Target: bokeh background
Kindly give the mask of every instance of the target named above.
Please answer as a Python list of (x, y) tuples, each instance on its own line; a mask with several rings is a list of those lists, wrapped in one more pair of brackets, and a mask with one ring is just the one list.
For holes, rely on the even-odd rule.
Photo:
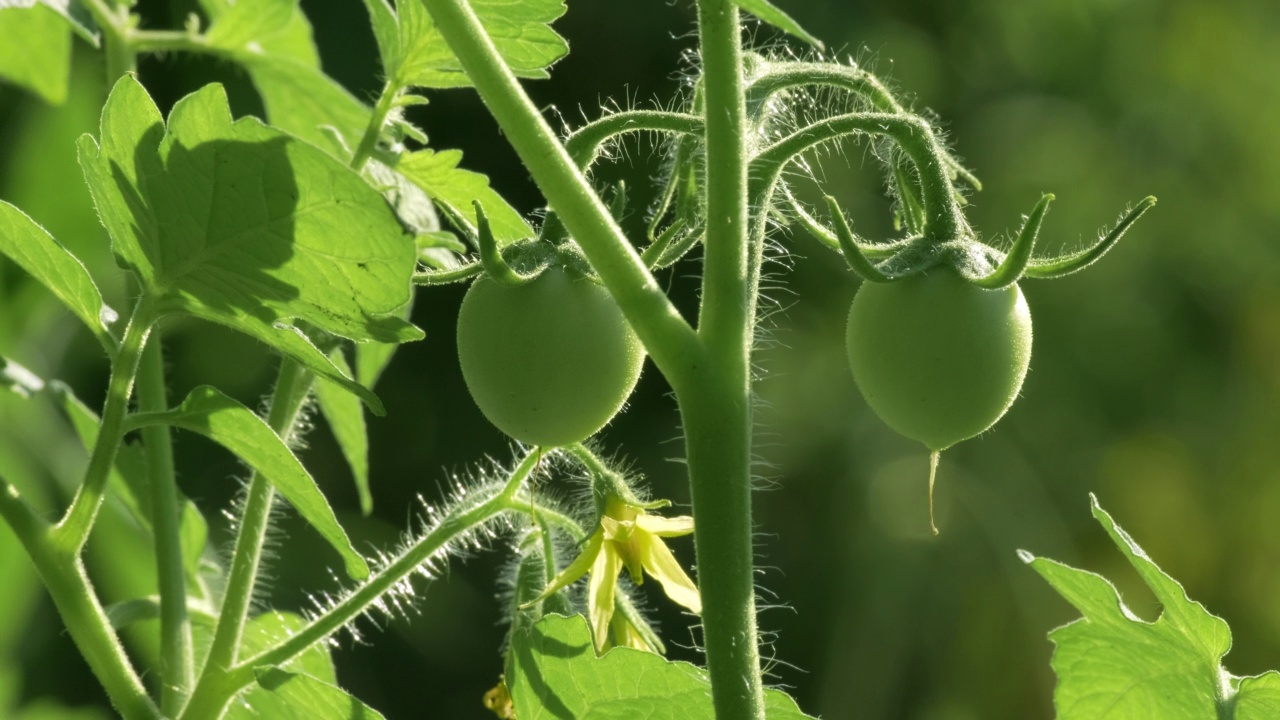
[[(840, 53), (868, 64), (938, 115), (958, 150), (987, 186), (971, 198), (970, 218), (988, 238), (1010, 234), (1044, 190), (1058, 194), (1042, 236), (1066, 248), (1089, 240), (1129, 202), (1153, 193), (1161, 202), (1101, 264), (1065, 280), (1023, 283), (1035, 320), (1034, 362), (1020, 399), (995, 430), (944, 454), (937, 496), (941, 537), (929, 535), (925, 501), (926, 453), (882, 426), (861, 400), (846, 369), (841, 334), (856, 282), (836, 257), (801, 233), (778, 235), (791, 267), (775, 266), (768, 345), (759, 354), (762, 491), (757, 496), (758, 552), (772, 682), (790, 688), (806, 711), (828, 718), (988, 719), (1052, 717), (1049, 630), (1076, 616), (1014, 553), (1020, 547), (1112, 577), (1135, 612), (1152, 619), (1160, 609), (1088, 515), (1089, 492), (1197, 599), (1232, 625), (1236, 643), (1225, 664), (1238, 675), (1280, 668), (1280, 131), (1280, 6), (1270, 0), (974, 0), (886, 2), (807, 0), (778, 3)], [(456, 364), (454, 325), (461, 287), (420, 291), (414, 315), (428, 339), (401, 351), (379, 389), (390, 413), (371, 422), (374, 516), (362, 519), (349, 473), (319, 418), (303, 456), (359, 543), (392, 543), (416, 511), (415, 496), (436, 497), (448, 475), (511, 449), (470, 402)], [(421, 596), (417, 618), (365, 634), (367, 645), (344, 642), (336, 657), (341, 683), (390, 718), (486, 718), (479, 699), (500, 673), (501, 613), (494, 580), (506, 556), (501, 547), (459, 564)], [(124, 291), (75, 162), (74, 137), (94, 131), (104, 91), (100, 61), (78, 40), (72, 94), (66, 106), (51, 107), (10, 87), (0, 87), (0, 197), (26, 210), (88, 263), (115, 306), (124, 305)], [(527, 85), (537, 102), (573, 124), (607, 103), (643, 105), (676, 93), (692, 41), (692, 4), (575, 0), (557, 27), (573, 47), (548, 80)], [(61, 629), (56, 613), (9, 532), (0, 528), (0, 699), (47, 710), (46, 718), (108, 716), (103, 693)], [(102, 399), (107, 371), (101, 352), (73, 318), (11, 264), (0, 261), (0, 352), (47, 377), (63, 378), (94, 406)], [(0, 394), (0, 470), (52, 509), (67, 501), (85, 457), (52, 407)], [(171, 394), (210, 382), (253, 405), (267, 393), (276, 361), (253, 342), (207, 324), (168, 327)], [(457, 147), (520, 210), (535, 211), (541, 199), (473, 92), (439, 91), (415, 115), (437, 148)], [(650, 366), (628, 411), (605, 430), (603, 442), (649, 477), (656, 494), (688, 503), (675, 405), (661, 376)], [(378, 89), (376, 53), (362, 4), (353, 0), (305, 0), (327, 71), (363, 99)], [(211, 520), (213, 543), (225, 553), (231, 540), (223, 514), (245, 473), (235, 460), (200, 438), (178, 434), (180, 484)], [(305, 607), (307, 592), (331, 588), (332, 555), (301, 522), (284, 519), (265, 601), (282, 608)], [(877, 167), (860, 148), (821, 160), (819, 177), (867, 236), (887, 237), (892, 226)], [(140, 75), (163, 109), (206, 82), (225, 82), (237, 113), (261, 112), (252, 88), (236, 67), (188, 55), (145, 59)], [(110, 536), (89, 555), (92, 570), (107, 597), (146, 581), (147, 569), (108, 560), (128, 538)], [(641, 201), (660, 164), (645, 145), (630, 145), (625, 160), (600, 176), (627, 179)], [(652, 604), (677, 657), (698, 660), (687, 619), (656, 595)], [(148, 27), (179, 28), (193, 0), (141, 0)], [(698, 265), (690, 261), (664, 276), (682, 307), (692, 308)], [(676, 541), (679, 556), (692, 563), (692, 543)], [(640, 237), (642, 202), (629, 224)]]

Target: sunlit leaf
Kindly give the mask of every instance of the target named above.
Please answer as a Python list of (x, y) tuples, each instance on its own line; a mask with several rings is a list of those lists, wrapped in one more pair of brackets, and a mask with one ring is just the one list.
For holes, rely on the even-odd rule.
[[(314, 387), (319, 406), (353, 474), (360, 500), (362, 512), (367, 516), (372, 510), (372, 499), (369, 488), (369, 477), (368, 440), (363, 408), (357, 398), (329, 382), (321, 380)], [(330, 359), (346, 374), (352, 374), (341, 347), (330, 352)], [(399, 346), (379, 344), (385, 347), (395, 348)]]
[(7, 9), (27, 9), (37, 6), (42, 6), (52, 11), (61, 17), (64, 22), (83, 39), (95, 48), (100, 47), (100, 37), (96, 26), (91, 15), (81, 0), (0, 0), (0, 10)]
[(294, 507), (343, 557), (348, 575), (360, 580), (368, 575), (368, 564), (354, 548), (315, 481), (280, 437), (258, 416), (242, 404), (209, 386), (194, 388), (179, 407), (169, 411), (136, 415), (134, 422), (140, 426), (163, 423), (201, 434), (222, 445), (242, 459), (269, 481)]
[(397, 312), (409, 301), (415, 249), (390, 209), (374, 189), (344, 165), (318, 149), (249, 117), (233, 122), (221, 86), (212, 85), (176, 103), (167, 130), (149, 96), (132, 76), (118, 81), (104, 109), (100, 146), (88, 135), (80, 140), (80, 158), (101, 218), (111, 234), (116, 256), (134, 272), (163, 312), (182, 312), (233, 327), (276, 347), (324, 377), (358, 394), (380, 412), (376, 397), (337, 369), (294, 325), (300, 320), (331, 334), (359, 341), (404, 342), (422, 335)]
[[(548, 720), (566, 718), (581, 720), (624, 720), (637, 717), (649, 720), (715, 720), (707, 671), (688, 663), (668, 661), (659, 655), (630, 648), (616, 648), (597, 658), (586, 619), (579, 615), (568, 617), (550, 614), (526, 630), (513, 633), (506, 678), (519, 720)], [(764, 693), (768, 720), (801, 720), (811, 717), (803, 714), (788, 695), (772, 688)]]
[(1127, 609), (1113, 585), (1102, 576), (1022, 552), (1021, 556), (1085, 617), (1049, 633), (1056, 647), (1051, 664), (1058, 676), (1054, 697), (1058, 720), (1141, 717), (1174, 720), (1233, 717), (1237, 720), (1258, 720), (1280, 716), (1280, 675), (1273, 673), (1240, 679), (1229, 674), (1220, 662), (1233, 643), (1227, 624), (1190, 599), (1181, 585), (1162, 571), (1136, 543), (1092, 498), (1092, 513), (1161, 604), (1163, 613), (1153, 622), (1146, 622)]
[(16, 6), (9, 0), (0, 0), (0, 80), (8, 81), (38, 95), (48, 103), (59, 105), (66, 101), (71, 57), (71, 37), (65, 20), (43, 4), (28, 7)]
[(9, 257), (31, 276), (51, 290), (77, 317), (82, 320), (108, 350), (114, 349), (115, 344), (107, 325), (116, 319), (116, 313), (104, 304), (99, 290), (83, 264), (42, 228), (18, 209), (0, 200), (0, 253)]
[[(258, 683), (234, 702), (225, 716), (225, 720), (246, 720), (264, 718), (276, 720), (381, 720), (382, 716), (336, 686), (336, 674), (325, 645), (321, 643), (313, 646), (282, 668), (261, 668), (258, 673)], [(290, 613), (271, 612), (252, 619), (246, 627), (241, 652), (242, 656), (249, 657), (284, 640), (301, 629), (306, 623), (301, 617)]]
[[(449, 49), (420, 0), (402, 0), (396, 7), (398, 30), (393, 45), (387, 15), (390, 11), (385, 5), (375, 6), (383, 0), (365, 0), (372, 16), (386, 75), (395, 79), (398, 85), (443, 88), (471, 86), (457, 59)], [(472, 0), (470, 4), (503, 58), (517, 76), (529, 78), (545, 78), (549, 67), (568, 53), (568, 47), (564, 40), (549, 25), (565, 13), (564, 0)]]
[(476, 223), (473, 201), (481, 201), (495, 237), (499, 244), (507, 244), (533, 236), (533, 231), (517, 211), (492, 189), (486, 175), (458, 168), (463, 153), (457, 150), (434, 151), (426, 149), (404, 155), (399, 160), (394, 169), (420, 188), (432, 199), (448, 208), (451, 214), (469, 225), (469, 230), (474, 234)]
[(804, 40), (809, 43), (819, 48), (823, 47), (822, 42), (802, 28), (794, 19), (767, 0), (732, 0), (738, 7), (750, 13), (766, 23)]

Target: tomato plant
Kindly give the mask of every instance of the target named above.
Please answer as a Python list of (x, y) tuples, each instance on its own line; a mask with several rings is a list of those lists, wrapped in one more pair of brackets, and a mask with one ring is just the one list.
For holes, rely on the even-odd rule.
[(966, 281), (950, 268), (942, 267), (893, 283), (864, 283), (854, 298), (847, 326), (847, 349), (853, 376), (870, 406), (891, 428), (937, 452), (986, 431), (1008, 410), (1020, 390), (1031, 360), (1032, 324), (1026, 301), (1017, 283), (997, 290), (986, 290)]
[(552, 267), (527, 280), (507, 284), (487, 276), (477, 279), (466, 293), (458, 317), (458, 353), (465, 382), (478, 406), (490, 421), (509, 436), (529, 445), (552, 447), (574, 444), (596, 433), (617, 414), (636, 385), (644, 359), (643, 348), (608, 291), (590, 278), (561, 267)]
[[(45, 583), (66, 629), (118, 713), (131, 720), (214, 720), (244, 716), (337, 718), (378, 715), (338, 686), (330, 648), (369, 615), (410, 615), (423, 580), (438, 580), (446, 563), (492, 545), (511, 556), (502, 609), (510, 623), (486, 704), (504, 717), (648, 716), (733, 719), (805, 718), (793, 699), (764, 685), (754, 563), (755, 384), (762, 275), (772, 228), (796, 217), (866, 279), (849, 315), (847, 347), (853, 373), (871, 405), (894, 428), (937, 452), (992, 426), (1016, 397), (1030, 359), (1031, 319), (1017, 280), (1064, 276), (1097, 260), (1153, 201), (1143, 201), (1096, 245), (1056, 258), (1032, 252), (1051, 195), (1041, 199), (1010, 248), (985, 243), (964, 217), (963, 192), (981, 185), (943, 143), (935, 121), (903, 104), (872, 74), (853, 64), (791, 49), (755, 52), (745, 44), (740, 9), (816, 47), (821, 44), (768, 0), (698, 0), (696, 64), (686, 86), (658, 110), (617, 108), (561, 136), (520, 84), (544, 76), (568, 49), (551, 25), (565, 10), (562, 0), (367, 0), (381, 70), (376, 100), (367, 105), (322, 70), (306, 16), (297, 0), (205, 1), (182, 29), (154, 30), (122, 0), (70, 0), (0, 7), (0, 73), (61, 100), (72, 31), (103, 49), (109, 90), (96, 131), (78, 137), (75, 154), (91, 200), (89, 237), (109, 236), (116, 265), (90, 267), (24, 211), (0, 201), (0, 251), (63, 303), (99, 344), (110, 368), (100, 413), (75, 398), (72, 387), (0, 357), (0, 387), (30, 401), (26, 416), (51, 428), (49, 448), (83, 445), (84, 465), (39, 457), (1, 462), (0, 514), (28, 557), (21, 568)], [(469, 392), (487, 419), (524, 447), (510, 464), (483, 463), (432, 502), (399, 546), (364, 555), (299, 455), (312, 396), (350, 468), (366, 514), (373, 510), (365, 410), (386, 412), (373, 387), (402, 344), (425, 337), (412, 321), (433, 308), (412, 300), (424, 286), (472, 280), (457, 318), (458, 359)], [(648, 356), (667, 383), (680, 413), (692, 514), (664, 516), (638, 476), (587, 442), (620, 412)], [(282, 356), (265, 417), (221, 390), (200, 384), (173, 402), (162, 349), (171, 316), (218, 324)], [(791, 191), (815, 150), (869, 141), (895, 197), (904, 237), (886, 244), (857, 239), (830, 197), (834, 231), (813, 218)], [(522, 215), (452, 150), (435, 147), (407, 110), (437, 111), (431, 91), (474, 87), (547, 202), (545, 212)], [(286, 499), (346, 569), (305, 613), (258, 612), (276, 499)], [(237, 119), (221, 85), (208, 84), (163, 110), (136, 71), (141, 54), (200, 53), (243, 66), (266, 117)], [(178, 482), (173, 429), (202, 434), (251, 469), (229, 527), (212, 527)], [(654, 139), (664, 164), (649, 192), (644, 243), (626, 231), (627, 189), (593, 175), (595, 160), (627, 154), (623, 137)], [(697, 620), (706, 673), (665, 661), (665, 646), (639, 595), (656, 585)], [(661, 273), (692, 254), (701, 264), (696, 313), (677, 306)], [(696, 581), (666, 542), (694, 534)], [(230, 553), (209, 549), (211, 531), (235, 535)], [(561, 592), (586, 576), (587, 593)], [(44, 475), (69, 481), (47, 493)], [(0, 663), (0, 691), (14, 683)]]

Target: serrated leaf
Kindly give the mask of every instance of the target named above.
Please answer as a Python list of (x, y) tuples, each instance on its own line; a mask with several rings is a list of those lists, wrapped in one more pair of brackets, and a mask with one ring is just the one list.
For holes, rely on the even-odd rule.
[(66, 23), (55, 11), (42, 4), (31, 6), (16, 5), (6, 0), (0, 0), (0, 78), (34, 93), (50, 104), (59, 105), (66, 101), (68, 89), (71, 57), (71, 38)]
[(752, 14), (762, 21), (799, 38), (820, 49), (824, 46), (822, 42), (802, 28), (794, 19), (767, 0), (732, 0), (739, 8)]
[(300, 320), (331, 334), (359, 341), (401, 342), (421, 338), (421, 332), (400, 318), (397, 311), (408, 302), (415, 260), (413, 245), (385, 201), (356, 174), (322, 151), (249, 117), (233, 122), (221, 87), (213, 84), (177, 102), (166, 127), (144, 88), (130, 75), (118, 81), (104, 109), (100, 145), (87, 135), (80, 139), (80, 158), (96, 205), (121, 263), (135, 272), (162, 312), (181, 312), (235, 328), (276, 347), (318, 374), (362, 396), (378, 413), (380, 406), (373, 394), (343, 374), (294, 326)]
[(1139, 717), (1166, 720), (1201, 720), (1205, 718), (1234, 717), (1238, 720), (1276, 717), (1280, 707), (1280, 678), (1273, 673), (1251, 678), (1233, 678), (1220, 663), (1231, 646), (1231, 633), (1226, 623), (1189, 598), (1181, 585), (1163, 572), (1091, 497), (1093, 514), (1162, 605), (1162, 614), (1153, 622), (1145, 622), (1126, 607), (1112, 583), (1098, 575), (1020, 551), (1020, 556), (1085, 616), (1049, 634), (1056, 647), (1051, 663), (1059, 679), (1053, 696), (1059, 720)]
[(427, 149), (406, 154), (400, 157), (394, 169), (425, 192), (428, 196), (448, 209), (450, 214), (466, 223), (468, 232), (475, 235), (476, 217), (472, 201), (478, 200), (483, 205), (495, 238), (500, 246), (533, 236), (533, 231), (516, 210), (491, 188), (486, 175), (458, 168), (462, 158), (462, 151), (454, 150), (435, 151)]
[[(613, 649), (597, 658), (587, 622), (582, 616), (548, 615), (526, 630), (513, 633), (505, 677), (519, 720), (627, 720), (635, 717), (650, 720), (715, 720), (707, 671), (688, 663), (668, 661), (658, 655), (625, 647)], [(802, 713), (788, 695), (772, 688), (764, 692), (767, 720), (802, 720), (811, 717)]]
[[(369, 489), (368, 450), (368, 439), (363, 407), (356, 398), (339, 387), (322, 379), (314, 387), (319, 406), (353, 474), (360, 501), (362, 513), (367, 517), (372, 511), (372, 497)], [(330, 358), (338, 368), (348, 375), (352, 374), (342, 348), (338, 347), (329, 354)], [(395, 344), (382, 346), (396, 348)]]
[[(550, 23), (562, 16), (566, 9), (563, 0), (471, 0), (470, 5), (504, 60), (517, 76), (528, 78), (548, 78), (547, 68), (567, 54), (568, 44), (550, 27)], [(458, 60), (449, 49), (420, 0), (402, 0), (397, 7), (399, 28), (395, 49), (381, 47), (387, 41), (380, 32), (378, 38), (384, 59), (393, 58), (393, 64), (384, 66), (384, 74), (395, 79), (398, 85), (441, 88), (466, 87), (471, 85)]]
[(113, 351), (116, 343), (107, 326), (116, 319), (116, 313), (104, 304), (99, 290), (83, 264), (39, 225), (17, 208), (0, 200), (0, 252), (14, 261), (26, 272), (50, 290), (79, 318), (84, 322), (109, 352)]
[[(384, 717), (336, 686), (336, 674), (325, 645), (321, 643), (313, 646), (282, 668), (263, 668), (258, 673), (258, 683), (234, 702), (225, 716), (225, 720), (246, 720), (262, 718), (277, 720), (378, 720)], [(277, 644), (303, 628), (306, 622), (296, 614), (273, 612), (255, 617), (246, 628), (240, 654), (249, 657)]]
[(369, 14), (380, 56), (381, 63), (385, 73), (387, 69), (396, 67), (399, 48), (399, 28), (398, 19), (393, 8), (386, 0), (363, 0)]
[(355, 579), (364, 579), (369, 573), (367, 562), (354, 548), (315, 481), (284, 442), (261, 418), (246, 407), (213, 387), (202, 386), (194, 388), (178, 408), (163, 412), (133, 415), (133, 422), (139, 426), (163, 423), (198, 433), (220, 444), (242, 459), (269, 481), (293, 506), (343, 557), (348, 575)]

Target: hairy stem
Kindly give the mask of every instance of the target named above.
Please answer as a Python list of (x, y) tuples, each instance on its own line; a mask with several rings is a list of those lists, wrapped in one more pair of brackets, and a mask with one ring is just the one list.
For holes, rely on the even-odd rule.
[(373, 110), (371, 118), (349, 164), (357, 173), (363, 169), (365, 163), (373, 154), (388, 116), (392, 110), (394, 102), (401, 89), (400, 85), (393, 80), (389, 80), (385, 85)]
[(888, 113), (851, 113), (816, 122), (793, 133), (760, 152), (751, 162), (751, 181), (772, 187), (785, 165), (797, 156), (815, 146), (857, 133), (886, 136), (892, 138), (914, 163), (919, 174), (926, 213), (924, 235), (932, 239), (946, 241), (968, 236), (968, 230), (946, 170), (945, 156), (930, 127), (922, 120), (912, 115)]
[(118, 352), (112, 362), (112, 370), (97, 437), (83, 481), (72, 502), (62, 519), (51, 531), (50, 540), (67, 559), (78, 556), (88, 537), (101, 505), (109, 476), (123, 433), (125, 416), (143, 350), (155, 318), (154, 311), (148, 298), (144, 296), (135, 305)]
[(704, 643), (717, 718), (764, 720), (755, 605), (752, 545), (751, 470), (752, 407), (750, 369), (760, 257), (749, 241), (747, 121), (742, 73), (741, 34), (738, 10), (730, 0), (698, 0), (698, 17), (706, 111), (707, 218), (702, 304), (699, 329), (711, 360), (697, 383), (677, 391), (685, 432), (692, 494), (699, 587), (703, 600)]
[[(170, 428), (158, 424), (141, 430), (145, 451), (148, 483), (151, 495), (151, 515), (160, 604), (161, 648), (161, 708), (166, 715), (173, 715), (180, 709), (194, 680), (193, 671), (192, 632), (187, 612), (187, 593), (181, 533), (181, 505), (174, 472), (174, 458)], [(162, 348), (158, 328), (153, 333), (142, 356), (137, 385), (138, 408), (139, 412), (161, 412), (168, 409)]]
[(537, 467), (542, 455), (541, 450), (533, 450), (519, 463), (504, 486), (482, 501), (471, 503), (443, 519), (394, 560), (340, 601), (283, 642), (233, 666), (208, 683), (201, 682), (181, 720), (212, 720), (218, 717), (231, 698), (255, 679), (255, 669), (283, 664), (335, 633), (367, 612), (375, 602), (404, 582), (425, 563), (462, 534), (480, 527), (511, 507), (520, 488)]
[(111, 626), (90, 582), (81, 559), (78, 555), (69, 556), (51, 540), (53, 528), (22, 499), (17, 489), (0, 478), (0, 512), (23, 544), (53, 600), (62, 620), (78, 649), (105, 690), (114, 708), (127, 720), (156, 720), (162, 715), (149, 697)]
[(506, 136), (557, 214), (582, 249), (660, 369), (674, 386), (688, 377), (688, 369), (700, 362), (701, 350), (694, 332), (680, 315), (543, 118), (502, 59), (467, 0), (424, 0), (424, 5)]
[[(255, 471), (250, 478), (226, 589), (216, 629), (203, 675), (224, 672), (234, 665), (252, 597), (253, 588), (256, 581), (274, 499), (274, 488), (266, 478)], [(313, 375), (292, 359), (283, 357), (270, 404), (268, 425), (287, 443), (295, 428), (300, 410), (310, 390)]]
[(691, 135), (701, 134), (704, 126), (700, 117), (683, 113), (662, 111), (631, 110), (611, 114), (593, 121), (573, 132), (565, 141), (565, 149), (580, 169), (586, 171), (597, 158), (601, 147), (610, 138), (629, 133), (647, 131)]

